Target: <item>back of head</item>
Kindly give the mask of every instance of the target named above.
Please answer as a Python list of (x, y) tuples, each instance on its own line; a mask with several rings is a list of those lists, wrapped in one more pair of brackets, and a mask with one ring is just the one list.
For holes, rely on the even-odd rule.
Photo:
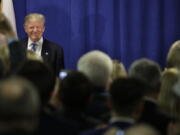
[(113, 109), (117, 114), (126, 116), (130, 116), (134, 113), (136, 109), (138, 104), (142, 102), (144, 96), (146, 91), (147, 91), (148, 87), (145, 83), (138, 79), (132, 78), (117, 78), (112, 84), (110, 88), (110, 94), (112, 102)]
[(0, 81), (0, 101), (1, 99), (0, 106), (0, 123), (1, 127), (0, 128), (0, 132), (5, 131), (11, 132), (12, 130), (15, 131), (19, 131), (17, 130), (24, 131), (30, 131), (34, 130), (35, 126), (37, 126), (37, 120), (39, 112), (39, 106), (40, 104), (39, 99), (36, 88), (29, 82), (21, 78), (17, 77), (12, 77), (5, 80)]
[(180, 40), (176, 41), (175, 41), (170, 48), (167, 56), (167, 66), (168, 68), (173, 67), (179, 68), (180, 70)]
[(63, 79), (62, 80), (60, 85), (59, 96), (64, 108), (72, 111), (83, 110), (87, 106), (91, 93), (92, 89), (92, 86), (90, 82), (84, 74), (76, 71), (72, 71)]
[(54, 88), (55, 84), (55, 80), (56, 78), (53, 72), (50, 67), (46, 64), (42, 62), (35, 60), (28, 60), (18, 69), (17, 74), (25, 78), (33, 83), (38, 89), (38, 91), (40, 95), (41, 100), (43, 105), (47, 104), (47, 103)]
[(161, 74), (160, 66), (155, 62), (151, 60), (144, 58), (137, 60), (132, 63), (129, 69), (128, 73), (129, 77), (132, 77), (140, 79), (145, 82), (153, 88), (150, 92), (155, 92), (152, 90), (159, 90), (159, 89)]
[(100, 51), (96, 50), (95, 51), (91, 51), (83, 55), (79, 60), (77, 66), (78, 71), (80, 71), (84, 73), (90, 80), (93, 84), (94, 85), (99, 87), (103, 87), (105, 88), (108, 84), (110, 80), (112, 71), (112, 61), (110, 57), (106, 54)]
[(160, 94), (159, 95), (158, 102), (160, 106), (163, 110), (164, 111), (171, 115), (171, 116), (180, 118), (179, 115), (180, 117), (180, 107), (179, 98), (177, 94), (175, 93), (174, 88), (176, 84), (180, 81), (180, 73), (178, 69), (174, 68), (170, 68), (166, 70), (165, 70), (162, 75), (161, 84)]

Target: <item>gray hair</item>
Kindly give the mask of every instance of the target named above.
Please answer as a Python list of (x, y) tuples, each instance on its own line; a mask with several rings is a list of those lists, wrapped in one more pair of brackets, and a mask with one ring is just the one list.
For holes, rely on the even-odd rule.
[(142, 80), (148, 84), (152, 87), (154, 88), (157, 87), (157, 86), (160, 82), (161, 74), (161, 70), (159, 64), (154, 61), (144, 58), (136, 60), (132, 63), (129, 69), (128, 74), (130, 77), (134, 77)]

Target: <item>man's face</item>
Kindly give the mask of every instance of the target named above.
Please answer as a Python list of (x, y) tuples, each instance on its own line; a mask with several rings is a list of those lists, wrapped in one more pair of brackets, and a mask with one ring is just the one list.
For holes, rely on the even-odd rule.
[(39, 41), (41, 38), (43, 34), (45, 29), (44, 24), (41, 20), (30, 20), (26, 22), (25, 23), (24, 27), (25, 31), (30, 39), (34, 42)]

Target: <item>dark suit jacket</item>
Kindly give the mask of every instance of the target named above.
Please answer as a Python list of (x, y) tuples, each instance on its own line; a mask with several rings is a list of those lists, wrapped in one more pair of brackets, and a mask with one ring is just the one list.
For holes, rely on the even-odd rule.
[(111, 109), (108, 103), (109, 103), (110, 100), (109, 95), (105, 90), (105, 88), (99, 87), (94, 87), (93, 90), (92, 97), (91, 101), (87, 107), (87, 109), (86, 114), (91, 117), (95, 119), (100, 122), (105, 123), (107, 123), (109, 121), (110, 115), (110, 109)]
[(159, 131), (162, 135), (166, 135), (167, 125), (168, 127), (168, 125), (171, 120), (171, 118), (165, 114), (161, 112), (161, 111), (158, 105), (155, 103), (149, 100), (145, 100), (144, 109), (141, 116), (139, 120), (139, 123), (144, 123), (148, 124), (152, 126)]
[[(61, 46), (54, 43), (46, 39), (44, 39), (42, 47), (41, 56), (43, 57), (44, 61), (48, 63), (52, 68), (54, 71), (56, 75), (58, 75), (60, 70), (64, 68), (64, 52), (62, 47)], [(28, 40), (28, 38), (23, 38), (25, 39), (20, 40), (20, 44), (21, 43), (23, 47), (27, 48)]]
[(39, 125), (37, 131), (37, 135), (78, 135), (78, 133), (79, 133), (77, 128), (76, 127), (78, 126), (72, 125), (74, 124), (68, 123), (68, 124), (63, 121), (60, 121), (56, 116), (55, 118), (53, 114), (50, 114), (44, 111), (40, 114), (40, 118)]

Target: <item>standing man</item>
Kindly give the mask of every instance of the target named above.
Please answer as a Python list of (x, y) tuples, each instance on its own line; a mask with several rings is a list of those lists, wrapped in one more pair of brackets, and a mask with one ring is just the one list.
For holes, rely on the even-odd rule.
[(35, 52), (39, 55), (43, 57), (44, 62), (46, 62), (51, 66), (54, 71), (56, 75), (58, 75), (60, 70), (64, 68), (64, 56), (63, 49), (61, 46), (51, 42), (44, 38), (43, 39), (43, 34), (45, 30), (45, 18), (42, 14), (36, 13), (30, 13), (32, 14), (28, 14), (25, 18), (24, 25), (24, 29), (28, 36), (28, 37), (23, 39), (20, 41), (23, 46), (29, 50), (31, 50)]

